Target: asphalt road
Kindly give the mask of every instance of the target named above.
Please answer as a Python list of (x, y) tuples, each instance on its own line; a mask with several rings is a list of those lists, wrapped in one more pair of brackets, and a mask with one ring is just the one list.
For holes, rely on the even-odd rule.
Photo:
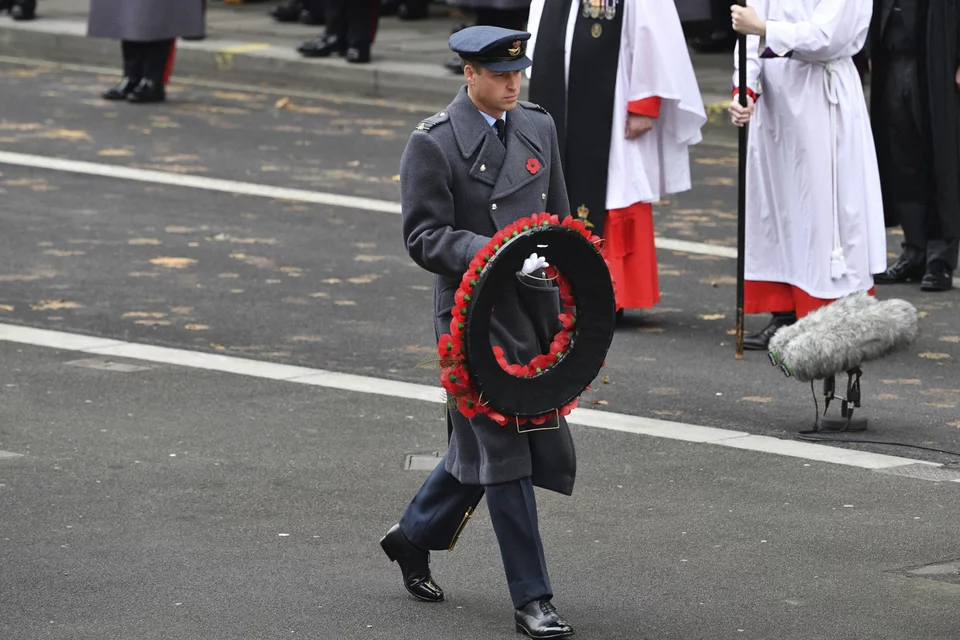
[[(442, 408), (434, 404), (142, 362), (129, 372), (78, 366), (91, 357), (74, 352), (0, 342), (0, 638), (15, 640), (287, 638), (484, 640), (515, 637), (499, 555), (485, 510), (480, 510), (453, 554), (434, 553), (434, 570), (450, 601), (428, 607), (410, 600), (376, 543), (419, 487), (425, 472), (404, 470), (405, 456), (444, 450)], [(957, 627), (957, 485), (755, 452), (575, 426), (579, 462), (577, 492), (570, 498), (539, 492), (540, 518), (557, 604), (584, 638), (656, 640), (954, 639)], [(403, 252), (398, 216), (361, 207), (326, 205), (0, 164), (0, 322), (434, 385), (430, 279)], [(295, 98), (278, 108), (278, 92), (177, 85), (165, 106), (141, 107), (103, 103), (96, 96), (114, 77), (0, 63), (0, 151), (394, 201), (399, 156), (409, 133), (426, 112), (331, 98)], [(810, 388), (784, 378), (757, 353), (733, 360), (735, 260), (706, 254), (660, 251), (663, 302), (653, 311), (632, 312), (616, 336), (604, 376), (583, 399), (588, 408), (789, 438), (812, 421)], [(922, 337), (911, 351), (866, 369), (864, 413), (871, 418), (871, 437), (960, 451), (957, 293), (927, 297), (911, 286), (879, 291), (911, 300), (923, 311)], [(728, 248), (735, 245), (735, 135), (716, 122), (693, 155), (694, 189), (655, 208), (660, 236)], [(844, 445), (949, 463), (957, 457), (897, 447)]]
[[(0, 343), (0, 396), (4, 409), (0, 449), (24, 454), (0, 462), (0, 638), (15, 640), (211, 640), (304, 638), (350, 640), (439, 639), (488, 640), (517, 638), (493, 530), (482, 505), (452, 553), (433, 553), (434, 574), (449, 598), (437, 607), (414, 601), (402, 589), (399, 570), (381, 553), (376, 540), (394, 523), (425, 477), (425, 472), (404, 471), (404, 456), (443, 450), (445, 437), (439, 405), (161, 365), (127, 373), (77, 366), (77, 353)], [(806, 640), (949, 640), (956, 637), (960, 590), (955, 567), (930, 567), (926, 576), (910, 573), (925, 566), (956, 562), (957, 483), (936, 483), (836, 465), (587, 428), (573, 428), (580, 460), (574, 497), (538, 492), (539, 517), (557, 607), (577, 628), (577, 638), (592, 640)]]
[[(428, 318), (432, 281), (404, 255), (397, 215), (348, 207), (319, 205), (21, 167), (0, 165), (4, 231), (0, 236), (0, 321), (204, 350), (432, 384), (432, 328)], [(284, 99), (283, 94), (175, 84), (167, 105), (141, 107), (103, 102), (97, 94), (115, 78), (48, 67), (1, 64), (0, 147), (5, 151), (392, 201), (398, 201), (398, 161), (409, 132), (427, 112), (327, 97)], [(632, 311), (617, 334), (603, 382), (584, 396), (585, 407), (788, 437), (811, 425), (815, 409), (810, 388), (786, 378), (767, 364), (765, 353), (748, 353), (742, 362), (732, 358), (735, 317), (735, 259), (660, 250), (662, 303), (650, 311)], [(902, 296), (922, 310), (922, 337), (910, 351), (866, 368), (863, 413), (871, 419), (873, 438), (960, 451), (957, 372), (960, 338), (956, 292), (923, 295), (914, 285), (882, 288), (879, 296)], [(659, 236), (732, 248), (736, 241), (736, 134), (720, 120), (707, 126), (705, 143), (693, 149), (694, 188), (655, 208)], [(957, 457), (877, 445), (854, 446), (948, 462)], [(765, 317), (749, 317), (747, 331), (763, 327)], [(890, 254), (896, 254), (898, 237), (890, 235)]]

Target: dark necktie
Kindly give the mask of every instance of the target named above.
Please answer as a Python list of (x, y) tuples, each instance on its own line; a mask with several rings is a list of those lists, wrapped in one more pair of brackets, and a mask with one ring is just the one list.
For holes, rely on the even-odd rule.
[(498, 137), (503, 144), (505, 140), (505, 123), (503, 119), (498, 119), (495, 123), (496, 128)]

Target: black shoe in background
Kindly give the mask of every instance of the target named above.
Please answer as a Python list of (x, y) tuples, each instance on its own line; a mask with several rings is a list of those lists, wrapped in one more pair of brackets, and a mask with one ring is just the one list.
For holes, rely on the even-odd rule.
[(36, 0), (14, 0), (10, 9), (10, 13), (13, 20), (20, 21), (33, 20), (36, 16)]
[(367, 63), (371, 62), (371, 49), (370, 45), (362, 45), (364, 46), (349, 47), (345, 54), (346, 61), (349, 63)]
[(321, 36), (321, 37), (305, 42), (298, 47), (297, 51), (306, 57), (328, 57), (334, 54), (345, 55), (347, 48), (346, 44), (342, 39), (335, 36)]
[(135, 89), (141, 83), (139, 78), (124, 77), (116, 86), (100, 95), (105, 100), (117, 101), (126, 99)]
[(932, 292), (947, 291), (953, 288), (953, 272), (945, 261), (936, 260), (928, 264), (926, 272), (922, 279), (920, 287), (922, 291), (928, 291)]
[(305, 9), (302, 0), (288, 0), (288, 1), (275, 6), (268, 12), (276, 21), (284, 23), (297, 22), (300, 18), (301, 14)]
[(159, 103), (165, 101), (165, 90), (162, 81), (160, 81), (144, 78), (133, 90), (127, 97), (127, 101), (134, 104), (142, 104)]
[(770, 341), (780, 328), (794, 324), (797, 320), (795, 313), (774, 313), (770, 322), (764, 329), (753, 335), (744, 337), (743, 346), (744, 350), (749, 350), (766, 351)]
[(901, 255), (894, 264), (887, 268), (887, 270), (879, 274), (874, 274), (874, 282), (877, 284), (897, 284), (920, 280), (924, 277), (925, 267), (923, 259), (916, 259), (910, 260), (905, 255)]

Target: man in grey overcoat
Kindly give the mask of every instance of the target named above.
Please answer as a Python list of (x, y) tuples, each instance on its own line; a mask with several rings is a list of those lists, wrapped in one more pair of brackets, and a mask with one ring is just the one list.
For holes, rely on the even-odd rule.
[[(402, 156), (400, 176), (403, 231), (407, 250), (417, 264), (436, 275), (434, 321), (437, 338), (449, 328), (456, 290), (472, 258), (500, 229), (521, 218), (545, 211), (563, 218), (570, 214), (553, 119), (539, 106), (518, 100), (522, 71), (532, 64), (524, 53), (529, 33), (479, 25), (459, 31), (450, 38), (450, 48), (464, 60), (465, 86), (446, 110), (424, 120), (412, 135)], [(515, 425), (501, 426), (485, 417), (466, 418), (454, 408), (448, 409), (449, 450), (399, 520), (380, 542), (390, 559), (399, 562), (406, 590), (419, 599), (438, 603), (445, 597), (429, 572), (429, 550), (451, 549), (474, 508), (485, 494), (514, 606), (516, 629), (534, 638), (557, 638), (571, 636), (574, 630), (556, 612), (537, 521), (534, 485), (568, 495), (572, 494), (577, 463), (571, 434), (563, 417), (544, 426), (548, 428), (524, 433)], [(518, 265), (515, 285), (498, 292), (490, 325), (491, 343), (503, 347), (507, 360), (525, 363), (541, 353), (559, 327), (560, 302), (557, 288), (543, 276), (544, 260), (534, 255)]]
[(90, 37), (108, 38), (121, 40), (124, 65), (124, 73), (120, 84), (101, 95), (106, 100), (126, 100), (133, 103), (147, 103), (160, 102), (165, 99), (164, 83), (169, 75), (176, 37), (195, 39), (203, 38), (205, 29), (204, 20), (205, 0), (91, 0), (87, 31)]

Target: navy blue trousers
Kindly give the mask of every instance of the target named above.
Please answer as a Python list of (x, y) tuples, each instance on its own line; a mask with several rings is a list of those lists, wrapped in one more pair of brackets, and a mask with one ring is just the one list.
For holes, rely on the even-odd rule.
[(469, 507), (475, 507), (485, 494), (492, 523), (499, 545), (511, 597), (515, 608), (520, 608), (533, 600), (553, 598), (538, 524), (533, 484), (530, 477), (500, 484), (482, 486), (462, 484), (444, 469), (444, 459), (430, 475), (406, 510), (400, 522), (400, 529), (412, 544), (426, 550), (447, 550)]

